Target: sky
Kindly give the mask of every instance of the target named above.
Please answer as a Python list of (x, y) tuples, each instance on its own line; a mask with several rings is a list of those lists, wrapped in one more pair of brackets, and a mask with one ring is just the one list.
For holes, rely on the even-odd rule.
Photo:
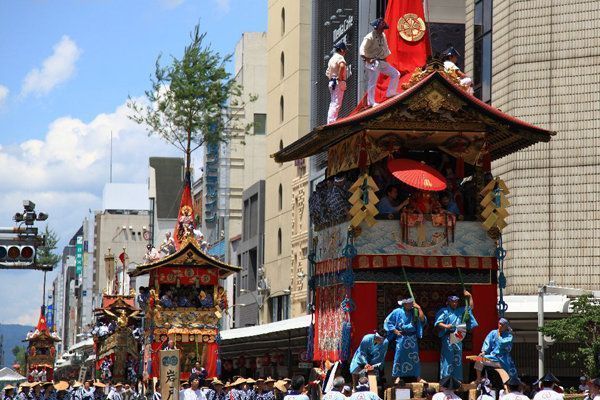
[[(194, 27), (198, 22), (211, 47), (222, 54), (232, 53), (243, 32), (266, 31), (267, 0), (0, 0), (0, 183), (0, 226), (12, 226), (14, 213), (22, 210), (22, 201), (28, 199), (36, 203), (36, 210), (50, 214), (47, 224), (59, 234), (61, 248), (77, 232), (82, 220), (101, 207), (101, 192), (109, 177), (111, 131), (113, 138), (113, 182), (146, 183), (148, 178), (148, 156), (180, 156), (175, 148), (155, 137), (150, 137), (145, 129), (128, 119), (129, 110), (126, 106), (128, 97), (141, 98), (150, 87), (149, 79), (159, 53), (166, 62), (171, 56), (180, 57)], [(0, 270), (0, 323), (35, 324), (42, 298), (43, 272)], [(47, 277), (51, 283), (54, 273)]]

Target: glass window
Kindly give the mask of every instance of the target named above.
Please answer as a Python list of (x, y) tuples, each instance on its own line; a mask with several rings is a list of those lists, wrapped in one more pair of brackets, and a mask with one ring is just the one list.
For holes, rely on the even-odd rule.
[(254, 116), (253, 124), (254, 134), (257, 135), (265, 135), (266, 133), (266, 114), (263, 114), (255, 113)]
[(278, 230), (277, 254), (280, 255), (282, 254), (282, 232), (280, 227)]
[(483, 101), (489, 103), (491, 102), (491, 91), (492, 69), (492, 61), (491, 57), (492, 51), (492, 41), (491, 32), (483, 37), (483, 55), (482, 60), (481, 83), (482, 88), (481, 99)]
[(281, 183), (279, 186), (278, 193), (278, 210), (280, 211), (282, 210), (283, 200), (283, 191)]
[(474, 21), (474, 32), (475, 38), (480, 37), (483, 32), (483, 26), (482, 28), (483, 20), (483, 2), (479, 1), (481, 2), (479, 2), (475, 4)]

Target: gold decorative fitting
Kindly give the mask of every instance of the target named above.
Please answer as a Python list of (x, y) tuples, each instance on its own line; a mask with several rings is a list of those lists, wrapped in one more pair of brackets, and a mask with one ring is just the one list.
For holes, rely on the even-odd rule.
[(422, 18), (415, 14), (411, 13), (408, 13), (401, 17), (398, 21), (397, 27), (399, 34), (404, 41), (412, 42), (416, 42), (420, 40), (424, 37), (426, 31), (426, 27), (425, 23)]

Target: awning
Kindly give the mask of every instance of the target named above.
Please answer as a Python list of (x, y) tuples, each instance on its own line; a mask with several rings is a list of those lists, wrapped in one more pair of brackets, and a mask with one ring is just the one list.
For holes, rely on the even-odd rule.
[(229, 340), (247, 338), (266, 335), (273, 333), (285, 331), (302, 328), (306, 328), (310, 325), (311, 319), (310, 315), (303, 316), (261, 325), (241, 328), (225, 330), (220, 333), (222, 341)]
[(0, 370), (0, 382), (20, 382), (26, 380), (26, 378), (10, 368), (6, 367), (1, 369)]
[(85, 347), (92, 347), (94, 344), (93, 338), (89, 338), (82, 341), (76, 343), (67, 350), (70, 352), (72, 352)]
[(285, 320), (251, 327), (240, 328), (221, 331), (221, 336), (220, 353), (223, 358), (233, 358), (243, 354), (253, 356), (262, 356), (276, 352), (286, 352), (299, 353), (306, 349), (308, 328), (311, 321), (311, 315), (304, 316)]

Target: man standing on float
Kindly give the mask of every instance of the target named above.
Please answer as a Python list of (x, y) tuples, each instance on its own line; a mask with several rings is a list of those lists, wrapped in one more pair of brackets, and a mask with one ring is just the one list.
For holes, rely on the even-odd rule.
[(397, 302), (400, 306), (391, 312), (386, 318), (384, 322), (384, 327), (388, 333), (396, 338), (396, 346), (393, 364), (392, 375), (395, 378), (410, 377), (415, 377), (417, 381), (421, 381), (418, 339), (422, 338), (424, 327), (428, 322), (420, 306), (415, 302), (413, 298), (408, 298)]
[(328, 86), (330, 91), (331, 99), (328, 111), (327, 123), (329, 124), (336, 121), (341, 108), (345, 90), (346, 90), (346, 62), (344, 57), (346, 53), (347, 49), (345, 42), (341, 42), (334, 45), (334, 53), (328, 62), (328, 66), (326, 71), (326, 75), (329, 80)]
[(459, 301), (459, 297), (454, 295), (447, 297), (447, 305), (439, 310), (436, 315), (435, 326), (438, 331), (438, 335), (441, 339), (440, 370), (440, 380), (450, 375), (459, 381), (463, 381), (462, 358), (463, 345), (462, 341), (467, 332), (478, 326), (472, 312), (474, 308), (474, 303), (471, 294), (465, 290), (464, 295), (469, 304), (468, 307), (464, 306), (458, 307)]
[(363, 40), (360, 47), (360, 55), (364, 61), (368, 79), (367, 94), (367, 101), (369, 106), (374, 106), (378, 105), (375, 100), (375, 92), (378, 78), (380, 73), (390, 77), (386, 95), (388, 98), (396, 95), (400, 76), (400, 72), (390, 64), (386, 62), (386, 58), (391, 54), (384, 31), (390, 28), (383, 18), (378, 18), (370, 23), (374, 30), (366, 35)]
[(385, 337), (387, 332), (383, 330), (375, 333), (365, 335), (362, 340), (354, 355), (349, 368), (353, 378), (353, 385), (355, 386), (358, 381), (359, 374), (364, 371), (365, 372), (375, 370), (378, 372), (382, 369), (388, 347), (388, 341)]

